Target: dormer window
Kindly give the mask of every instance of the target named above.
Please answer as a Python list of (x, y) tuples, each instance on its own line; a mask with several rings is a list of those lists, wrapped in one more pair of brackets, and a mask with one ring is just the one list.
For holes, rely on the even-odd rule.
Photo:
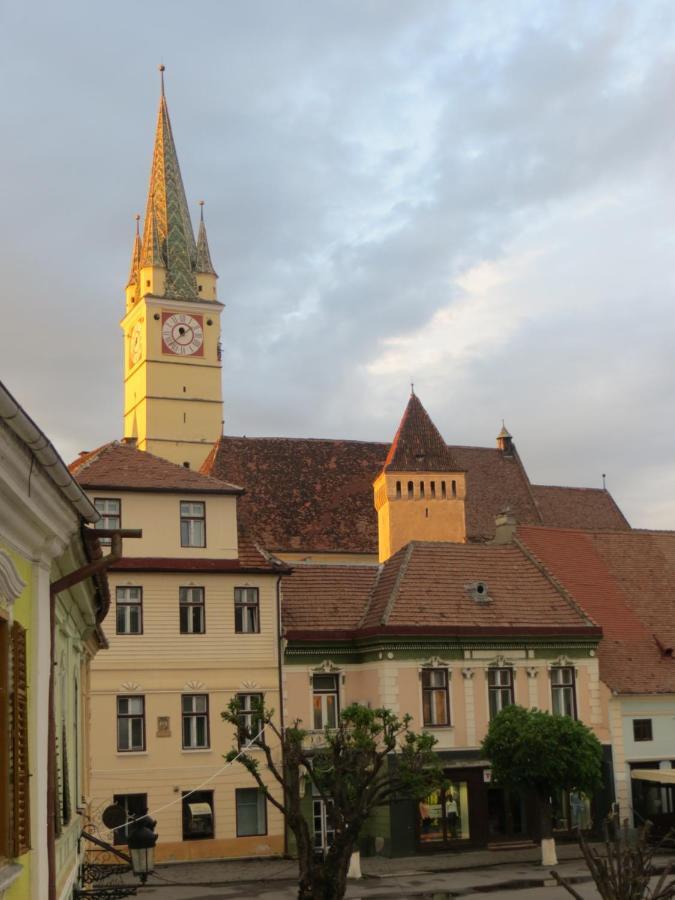
[(467, 592), (474, 601), (480, 603), (490, 603), (492, 599), (489, 595), (487, 584), (482, 581), (476, 581), (466, 585)]

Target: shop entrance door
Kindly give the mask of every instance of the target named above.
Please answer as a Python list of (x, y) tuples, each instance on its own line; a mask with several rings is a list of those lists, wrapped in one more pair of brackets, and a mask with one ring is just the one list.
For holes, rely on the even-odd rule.
[(528, 838), (525, 804), (521, 794), (501, 788), (490, 786), (488, 790), (488, 834), (490, 842), (518, 842)]
[(481, 772), (470, 770), (446, 770), (446, 776), (450, 779), (445, 788), (436, 790), (420, 801), (418, 805), (418, 842), (421, 849), (440, 849), (463, 842), (475, 841), (475, 816), (471, 806), (473, 802), (474, 782)]

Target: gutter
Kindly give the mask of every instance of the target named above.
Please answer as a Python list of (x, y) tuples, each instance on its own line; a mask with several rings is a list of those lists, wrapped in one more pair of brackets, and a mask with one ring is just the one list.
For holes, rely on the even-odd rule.
[(51, 442), (22, 408), (0, 381), (0, 417), (31, 452), (33, 456), (39, 462), (58, 489), (83, 518), (87, 522), (93, 523), (99, 520), (100, 515), (70, 472)]

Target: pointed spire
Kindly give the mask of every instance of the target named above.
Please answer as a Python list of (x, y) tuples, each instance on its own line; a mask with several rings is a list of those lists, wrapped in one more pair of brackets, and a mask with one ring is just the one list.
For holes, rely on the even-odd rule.
[(502, 427), (497, 437), (497, 448), (508, 455), (513, 453), (514, 445), (512, 436), (505, 425), (504, 420), (502, 420)]
[(211, 260), (203, 214), (204, 201), (200, 200), (200, 222), (197, 241), (195, 271), (199, 273), (210, 274), (216, 275), (216, 273)]
[(407, 472), (414, 471), (447, 472), (462, 471), (455, 461), (449, 448), (415, 393), (411, 391), (411, 395), (382, 470)]
[(194, 272), (194, 264), (196, 257), (196, 247), (168, 112), (164, 88), (164, 65), (160, 67), (161, 81), (161, 92), (150, 181), (144, 226), (142, 259), (144, 265), (164, 265), (167, 270), (165, 293), (167, 297), (190, 299), (197, 297), (197, 287)]
[(141, 242), (139, 230), (139, 225), (140, 215), (137, 214), (135, 218), (136, 222), (134, 241), (133, 245), (129, 278), (127, 285), (128, 287), (134, 285), (138, 286), (140, 279), (141, 247)]

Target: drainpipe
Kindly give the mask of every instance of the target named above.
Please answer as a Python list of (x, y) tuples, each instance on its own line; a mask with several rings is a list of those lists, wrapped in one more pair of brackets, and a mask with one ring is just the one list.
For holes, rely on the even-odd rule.
[(50, 588), (50, 664), (48, 702), (49, 706), (48, 733), (48, 745), (50, 756), (47, 777), (47, 844), (49, 900), (56, 900), (55, 817), (56, 791), (56, 756), (54, 751), (56, 739), (55, 704), (54, 691), (56, 603), (56, 598), (59, 593), (105, 570), (122, 558), (122, 537), (142, 537), (142, 529), (121, 529), (110, 532), (97, 532), (101, 535), (110, 534), (112, 542), (111, 553), (93, 562), (86, 565), (51, 583)]
[[(284, 731), (284, 713), (283, 690), (283, 658), (281, 604), (281, 580), (282, 576), (278, 574), (276, 585), (277, 625), (278, 667), (279, 703), (280, 731), (283, 737)], [(283, 818), (283, 851), (284, 857), (288, 857), (288, 831), (285, 818)], [(283, 794), (284, 792), (284, 807), (287, 808), (286, 798), (284, 744), (282, 739), (281, 751), (282, 755), (282, 773), (284, 773)]]

